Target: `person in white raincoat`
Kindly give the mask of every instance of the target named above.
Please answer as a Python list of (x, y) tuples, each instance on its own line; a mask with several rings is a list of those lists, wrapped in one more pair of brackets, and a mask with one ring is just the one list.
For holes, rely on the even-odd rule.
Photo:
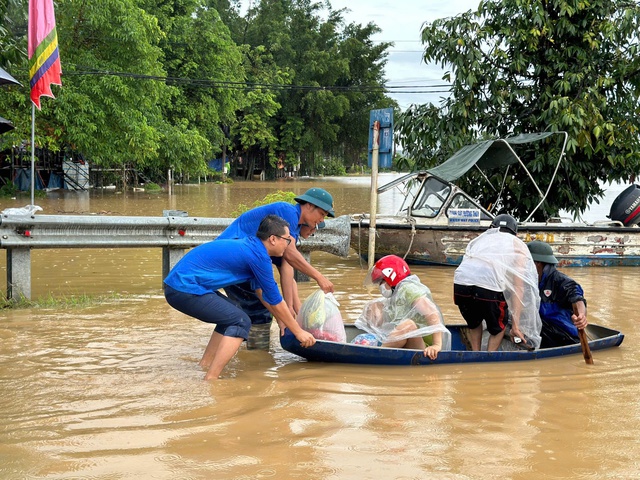
[[(472, 350), (477, 351), (481, 350), (484, 319), (489, 335), (487, 346), (488, 351), (512, 349), (521, 346), (531, 349), (539, 348), (541, 340), (541, 320), (539, 314), (539, 303), (537, 271), (530, 253), (525, 243), (517, 237), (517, 221), (511, 216), (504, 213), (495, 217), (490, 228), (469, 243), (462, 261), (454, 274), (454, 300), (470, 329), (470, 339)], [(511, 326), (510, 342), (502, 342), (508, 322)]]
[(378, 260), (365, 279), (365, 284), (378, 285), (383, 298), (373, 300), (366, 304), (361, 315), (355, 323), (357, 327), (374, 335), (381, 346), (393, 348), (408, 348), (424, 350), (424, 355), (435, 361), (440, 350), (451, 350), (451, 334), (445, 326), (442, 314), (433, 300), (429, 288), (422, 284), (417, 275), (411, 275), (409, 267), (403, 259), (394, 255), (389, 255)]

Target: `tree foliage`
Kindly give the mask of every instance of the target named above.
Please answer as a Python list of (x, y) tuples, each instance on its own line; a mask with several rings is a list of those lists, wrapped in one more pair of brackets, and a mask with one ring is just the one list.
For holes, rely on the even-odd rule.
[(247, 12), (246, 23), (233, 36), (255, 49), (263, 46), (279, 67), (288, 73), (287, 88), (278, 89), (277, 101), (281, 106), (274, 119), (279, 151), (289, 165), (302, 163), (302, 169), (310, 173), (318, 173), (319, 157), (336, 155), (356, 164), (366, 152), (370, 109), (392, 106), (394, 102), (385, 95), (381, 87), (384, 82), (383, 72), (389, 43), (374, 44), (370, 37), (380, 31), (375, 25), (345, 24), (342, 10), (335, 11), (325, 5), (307, 0), (263, 0)]
[[(195, 175), (205, 172), (206, 162), (226, 148), (230, 155), (258, 159), (273, 166), (280, 157), (292, 166), (302, 161), (313, 172), (318, 161), (333, 156), (355, 164), (366, 154), (369, 110), (394, 105), (384, 93), (383, 69), (389, 44), (374, 44), (370, 37), (379, 31), (375, 25), (345, 24), (341, 11), (333, 11), (329, 3), (317, 3), (310, 0), (258, 0), (243, 16), (238, 0), (56, 0), (55, 11), (64, 85), (53, 89), (56, 99), (44, 99), (42, 111), (36, 114), (36, 144), (54, 150), (80, 150), (91, 164), (109, 167), (128, 165), (159, 175), (169, 168)], [(0, 138), (0, 148), (29, 141), (31, 125), (26, 50), (28, 0), (7, 0), (2, 6), (0, 65), (8, 69), (23, 85), (0, 90), (0, 114), (14, 121), (16, 129)]]
[(0, 45), (2, 45), (0, 58), (5, 69), (12, 70), (13, 66), (20, 65), (21, 60), (26, 54), (26, 44), (21, 43), (22, 35), (19, 33), (25, 29), (28, 21), (26, 13), (22, 7), (20, 0), (3, 0), (0, 4)]
[[(626, 180), (638, 172), (640, 165), (640, 130), (638, 32), (640, 25), (640, 8), (637, 2), (622, 0), (509, 0), (499, 1), (483, 0), (477, 10), (425, 24), (422, 32), (425, 62), (435, 62), (447, 70), (443, 78), (451, 83), (451, 95), (443, 100), (439, 108), (433, 105), (411, 106), (398, 121), (404, 150), (424, 167), (433, 166), (464, 145), (479, 139), (542, 131), (566, 131), (569, 137), (566, 158), (539, 218), (556, 214), (563, 208), (578, 214), (603, 194), (598, 181)], [(538, 202), (525, 177), (514, 174), (508, 178), (492, 177), (499, 185), (504, 179), (515, 193), (505, 201), (504, 209), (521, 217)], [(556, 144), (547, 144), (545, 148), (518, 152), (528, 163), (528, 167), (543, 185), (551, 179), (558, 153)], [(466, 186), (482, 199), (485, 192), (475, 187), (479, 183), (472, 176)]]

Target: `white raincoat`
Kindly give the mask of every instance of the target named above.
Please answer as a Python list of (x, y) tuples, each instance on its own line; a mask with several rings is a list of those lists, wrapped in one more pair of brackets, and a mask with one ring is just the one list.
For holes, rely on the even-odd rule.
[[(500, 232), (499, 228), (492, 228), (472, 240), (467, 246), (465, 254), (461, 263), (454, 273), (454, 284), (476, 286), (503, 293), (511, 315), (530, 344), (535, 348), (539, 348), (541, 340), (540, 333), (542, 326), (539, 314), (539, 299), (537, 271), (529, 250), (524, 242), (510, 233)], [(502, 341), (501, 350), (517, 348), (511, 341)]]

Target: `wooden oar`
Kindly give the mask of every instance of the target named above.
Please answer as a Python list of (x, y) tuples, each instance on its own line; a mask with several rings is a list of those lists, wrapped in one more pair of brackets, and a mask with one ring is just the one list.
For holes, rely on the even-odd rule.
[(578, 332), (580, 341), (582, 348), (583, 354), (586, 364), (592, 364), (594, 363), (586, 335), (585, 329), (579, 329)]

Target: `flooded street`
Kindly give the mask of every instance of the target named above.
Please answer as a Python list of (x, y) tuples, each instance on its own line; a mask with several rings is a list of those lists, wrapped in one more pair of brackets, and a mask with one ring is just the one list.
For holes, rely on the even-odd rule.
[[(639, 282), (637, 268), (577, 268), (564, 270), (583, 286), (588, 302), (588, 321), (622, 331), (626, 337), (620, 348), (593, 352), (595, 365), (588, 365), (578, 356), (519, 363), (446, 365), (414, 367), (373, 367), (307, 363), (279, 348), (277, 331), (272, 330), (271, 352), (241, 349), (218, 382), (206, 383), (197, 364), (211, 333), (211, 328), (168, 307), (161, 291), (161, 248), (149, 249), (33, 250), (32, 255), (32, 297), (123, 294), (127, 297), (95, 306), (2, 311), (0, 319), (0, 479), (9, 479), (325, 479), (555, 479), (636, 478), (640, 469), (639, 326), (636, 301)], [(161, 216), (166, 209), (185, 210), (190, 216), (227, 217), (241, 204), (249, 205), (278, 189), (301, 193), (312, 186), (324, 187), (334, 195), (336, 215), (369, 210), (369, 178), (337, 179), (178, 186), (173, 194), (52, 192), (36, 202), (46, 214), (95, 214)], [(314, 252), (311, 262), (334, 283), (344, 321), (353, 322), (371, 295), (361, 284), (367, 267), (352, 253), (347, 259)], [(448, 324), (464, 322), (452, 301), (453, 267), (411, 267), (431, 290)], [(400, 205), (400, 199), (380, 197), (380, 213), (392, 213)], [(29, 199), (0, 200), (0, 209), (23, 206)], [(6, 260), (0, 257), (0, 288), (6, 289)], [(301, 299), (315, 291), (315, 283), (300, 283)], [(610, 204), (603, 202), (602, 219)]]

